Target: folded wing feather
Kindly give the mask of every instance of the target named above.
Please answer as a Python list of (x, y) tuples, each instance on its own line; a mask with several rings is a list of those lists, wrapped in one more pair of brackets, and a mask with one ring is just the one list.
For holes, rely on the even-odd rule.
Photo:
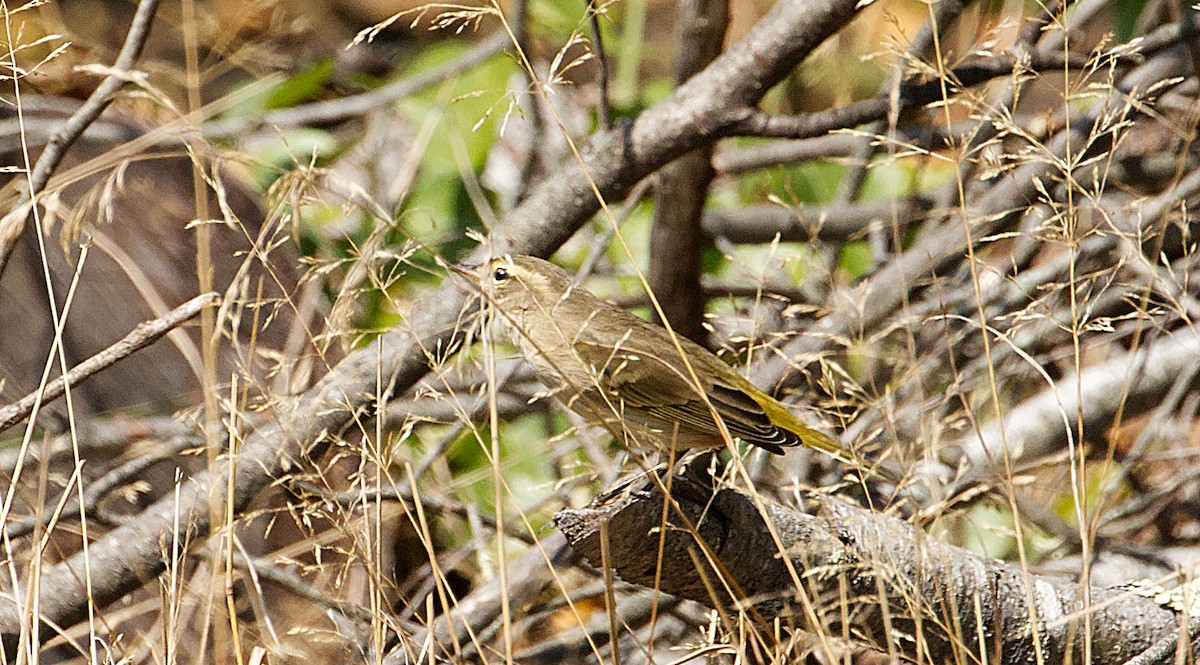
[[(720, 432), (709, 408), (696, 388), (682, 360), (678, 358), (661, 358), (643, 350), (582, 339), (575, 342), (575, 349), (588, 365), (599, 368), (597, 378), (614, 400), (669, 423), (676, 423), (695, 432), (717, 436)], [(801, 442), (797, 435), (774, 424), (759, 404), (742, 390), (719, 381), (705, 381), (703, 389), (731, 435), (778, 454), (782, 454), (782, 446), (795, 446)]]

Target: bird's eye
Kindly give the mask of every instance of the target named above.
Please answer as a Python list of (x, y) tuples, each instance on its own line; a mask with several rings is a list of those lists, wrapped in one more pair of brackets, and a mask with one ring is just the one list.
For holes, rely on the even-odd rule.
[(509, 277), (509, 273), (507, 268), (503, 266), (499, 266), (494, 269), (493, 274), (493, 280), (498, 283), (505, 281)]

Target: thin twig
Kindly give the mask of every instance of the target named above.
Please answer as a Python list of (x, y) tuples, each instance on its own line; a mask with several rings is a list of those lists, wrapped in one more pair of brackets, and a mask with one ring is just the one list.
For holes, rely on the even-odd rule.
[(919, 195), (896, 202), (887, 201), (820, 206), (794, 207), (767, 204), (720, 210), (710, 210), (704, 214), (702, 226), (704, 233), (711, 237), (719, 237), (740, 244), (770, 243), (776, 237), (785, 242), (806, 242), (815, 238), (835, 242), (843, 242), (861, 237), (875, 224), (892, 223), (902, 228), (928, 217), (931, 212), (933, 199), (929, 196)]
[[(910, 60), (927, 58), (935, 42), (935, 36), (946, 30), (962, 13), (968, 4), (967, 0), (942, 1), (934, 5), (931, 17), (911, 43), (906, 54), (895, 63), (890, 74), (879, 90), (879, 94), (889, 94), (903, 82), (905, 63)], [(868, 137), (886, 132), (890, 135), (895, 129), (893, 121), (897, 117), (890, 113), (887, 121), (880, 120), (867, 127), (859, 138), (855, 152), (835, 195), (834, 202), (840, 204), (849, 203), (858, 199), (866, 179), (868, 168), (879, 146)]]
[[(407, 481), (400, 483), (398, 487), (373, 490), (357, 490), (339, 491), (327, 489), (308, 481), (292, 481), (293, 488), (319, 498), (321, 502), (332, 503), (345, 510), (358, 510), (377, 501), (388, 502), (410, 503), (419, 500), (425, 510), (441, 514), (447, 514), (465, 518), (469, 510), (468, 506), (449, 498), (436, 496), (429, 493), (422, 493), (417, 499)], [(513, 539), (534, 545), (534, 538), (517, 524), (504, 520), (504, 533)], [(480, 524), (493, 531), (498, 531), (499, 525), (495, 519), (485, 515), (479, 515)]]
[[(132, 21), (123, 46), (108, 74), (87, 99), (51, 137), (28, 176), (27, 187), (9, 213), (0, 223), (0, 279), (2, 277), (16, 244), (36, 206), (35, 198), (43, 189), (71, 146), (99, 116), (111, 102), (113, 96), (126, 81), (145, 44), (159, 0), (141, 0)], [(18, 92), (18, 113), (20, 108)]]
[[(150, 416), (134, 418), (119, 416), (77, 423), (77, 447), (72, 445), (72, 437), (68, 434), (53, 436), (42, 445), (40, 450), (28, 450), (34, 459), (44, 460), (48, 463), (73, 454), (77, 449), (83, 458), (95, 455), (115, 455), (136, 441), (150, 439), (164, 440), (189, 434), (193, 426), (169, 416)], [(0, 474), (11, 476), (20, 457), (20, 447), (0, 448)]]
[[(522, 69), (521, 73), (526, 79), (527, 91), (531, 94), (521, 95), (521, 100), (527, 105), (528, 121), (528, 139), (521, 161), (517, 188), (513, 202), (520, 203), (528, 194), (542, 168), (542, 148), (545, 129), (545, 120), (542, 107), (541, 95), (537, 89), (537, 79), (535, 72)], [(513, 32), (518, 49), (525, 53), (530, 52), (528, 34), (528, 0), (518, 0), (514, 7)]]
[(606, 225), (592, 240), (589, 246), (587, 255), (576, 274), (575, 279), (577, 284), (584, 282), (594, 270), (614, 237), (616, 228), (625, 222), (645, 196), (649, 193), (654, 182), (654, 178), (646, 178), (641, 181), (632, 189), (616, 215), (616, 225)]
[[(83, 509), (88, 515), (92, 514), (102, 499), (119, 487), (124, 485), (132, 479), (140, 476), (149, 468), (191, 447), (200, 447), (204, 445), (204, 439), (198, 435), (176, 436), (160, 451), (135, 457), (106, 473), (101, 477), (89, 483), (83, 495)], [(17, 520), (13, 520), (4, 526), (3, 533), (5, 538), (14, 539), (27, 535), (38, 526), (48, 524), (53, 519), (60, 522), (67, 518), (73, 518), (81, 514), (81, 504), (76, 498), (59, 512), (53, 507), (47, 507), (40, 516), (30, 516)]]
[(588, 0), (587, 14), (593, 43), (594, 57), (597, 65), (596, 76), (596, 83), (598, 92), (597, 107), (597, 116), (599, 128), (606, 131), (612, 128), (612, 118), (608, 94), (608, 60), (603, 44), (601, 31), (596, 4), (596, 0)]
[(333, 100), (311, 103), (271, 112), (261, 117), (236, 117), (205, 123), (201, 129), (206, 137), (224, 137), (237, 136), (261, 127), (290, 127), (333, 123), (362, 115), (385, 106), (482, 63), (504, 50), (510, 44), (507, 33), (498, 32), (478, 43), (460, 57), (415, 75), (401, 79), (369, 92)]
[[(883, 94), (835, 108), (817, 112), (788, 116), (774, 115), (755, 109), (745, 109), (739, 117), (734, 117), (720, 132), (725, 136), (755, 136), (799, 139), (820, 136), (834, 130), (848, 128), (883, 119), (894, 107), (890, 94)], [(997, 78), (1011, 75), (1021, 63), (1012, 56), (988, 56), (956, 68), (948, 74), (960, 88), (973, 87)], [(907, 84), (900, 87), (898, 112), (941, 101), (942, 83), (937, 79), (925, 83)], [(1062, 70), (1066, 68), (1079, 69), (1087, 66), (1086, 58), (1073, 56), (1068, 60), (1057, 54), (1040, 56), (1026, 64), (1031, 71)]]
[(77, 365), (64, 375), (46, 385), (45, 390), (29, 394), (16, 402), (0, 409), (0, 431), (5, 430), (28, 416), (39, 402), (45, 404), (63, 395), (68, 385), (76, 386), (101, 371), (156, 341), (198, 314), (206, 307), (214, 305), (220, 300), (218, 294), (211, 292), (193, 298), (159, 318), (143, 322), (121, 340)]

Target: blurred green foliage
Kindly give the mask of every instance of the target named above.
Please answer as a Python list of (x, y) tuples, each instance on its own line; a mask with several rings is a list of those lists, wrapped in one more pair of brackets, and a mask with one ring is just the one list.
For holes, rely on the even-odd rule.
[[(1121, 464), (1111, 460), (1089, 460), (1083, 486), (1084, 490), (1083, 503), (1085, 514), (1090, 514), (1101, 504), (1116, 505), (1125, 500), (1131, 489), (1125, 481), (1124, 469)], [(1053, 505), (1054, 512), (1066, 523), (1077, 527), (1079, 522), (1075, 504), (1075, 497), (1070, 494), (1062, 494), (1057, 497)]]
[[(505, 85), (518, 71), (515, 61), (506, 57), (497, 57), (458, 76), (449, 84), (431, 89), (403, 101), (399, 108), (415, 129), (434, 116), (439, 124), (423, 154), (417, 181), (403, 203), (401, 215), (404, 220), (403, 234), (418, 240), (422, 245), (437, 249), (438, 253), (453, 262), (476, 244), (467, 237), (467, 229), (483, 230), (483, 224), (466, 191), (461, 175), (463, 171), (479, 174), (497, 137), (497, 125), (511, 109), (515, 101), (508, 93)], [(423, 51), (414, 62), (413, 69), (418, 70), (461, 56), (462, 46), (443, 44)], [(467, 164), (461, 163), (464, 152)]]
[[(545, 492), (536, 488), (550, 481), (551, 476), (547, 452), (550, 436), (547, 431), (546, 420), (541, 413), (534, 413), (499, 423), (501, 476), (519, 505), (523, 499), (540, 496)], [(484, 514), (495, 514), (495, 488), (491, 462), (492, 440), (491, 430), (485, 422), (474, 431), (465, 431), (448, 451), (448, 464), (454, 478), (459, 500), (477, 505)], [(542, 519), (548, 519), (551, 515), (545, 514)], [(512, 505), (513, 501), (506, 499), (507, 504)]]
[(1117, 0), (1114, 4), (1116, 14), (1115, 25), (1116, 39), (1121, 42), (1126, 42), (1131, 38), (1137, 28), (1138, 22), (1147, 6), (1147, 0)]
[(262, 101), (262, 109), (269, 110), (289, 107), (316, 99), (325, 88), (333, 71), (334, 65), (333, 61), (327, 58), (321, 60), (312, 66), (293, 75), (267, 92)]

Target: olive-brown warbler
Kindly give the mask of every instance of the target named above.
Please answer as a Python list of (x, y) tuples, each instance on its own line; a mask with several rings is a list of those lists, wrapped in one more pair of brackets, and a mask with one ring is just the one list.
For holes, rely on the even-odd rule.
[(725, 439), (715, 419), (718, 415), (730, 435), (779, 455), (785, 447), (804, 445), (847, 460), (849, 454), (837, 441), (802, 422), (778, 401), (761, 390), (708, 350), (685, 338), (678, 338), (678, 348), (668, 331), (604, 301), (573, 283), (569, 273), (551, 263), (531, 256), (508, 256), (491, 260), (475, 275), (495, 311), (494, 317), (541, 379), (566, 405), (589, 421), (630, 436), (635, 444), (667, 450), (673, 445), (679, 450), (722, 446)]

